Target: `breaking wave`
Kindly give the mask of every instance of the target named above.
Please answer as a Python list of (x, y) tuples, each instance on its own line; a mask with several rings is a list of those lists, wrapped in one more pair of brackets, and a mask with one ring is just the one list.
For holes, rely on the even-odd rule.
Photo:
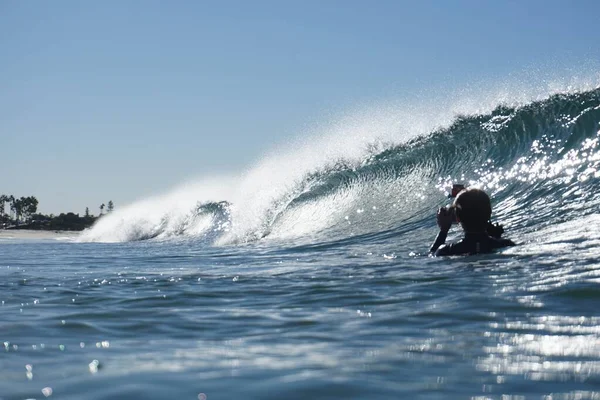
[(315, 242), (367, 235), (384, 236), (435, 225), (430, 216), (445, 199), (444, 193), (453, 183), (460, 182), (485, 188), (493, 198), (496, 216), (507, 226), (525, 232), (551, 224), (572, 220), (596, 213), (600, 204), (600, 87), (553, 89), (529, 99), (502, 97), (462, 109), (454, 103), (442, 110), (421, 105), (388, 107), (342, 119), (325, 130), (323, 135), (294, 143), (293, 150), (280, 149), (238, 177), (217, 177), (184, 186), (168, 194), (139, 201), (103, 217), (80, 237), (81, 241), (119, 242), (154, 239), (190, 238), (206, 245), (222, 245), (275, 240), (295, 240)]

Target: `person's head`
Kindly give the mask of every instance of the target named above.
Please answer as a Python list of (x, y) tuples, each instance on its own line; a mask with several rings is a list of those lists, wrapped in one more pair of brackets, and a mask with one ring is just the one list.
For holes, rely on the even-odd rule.
[(453, 204), (457, 219), (461, 224), (465, 231), (485, 231), (492, 212), (490, 197), (482, 190), (474, 188), (470, 188), (461, 191), (457, 196)]

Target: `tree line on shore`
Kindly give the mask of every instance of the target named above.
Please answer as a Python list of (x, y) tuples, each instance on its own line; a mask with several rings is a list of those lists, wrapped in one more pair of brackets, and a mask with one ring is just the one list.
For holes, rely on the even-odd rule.
[[(92, 215), (87, 206), (83, 217), (71, 212), (66, 213), (62, 213), (56, 216), (54, 214), (46, 215), (37, 212), (39, 202), (35, 196), (22, 197), (18, 198), (11, 195), (2, 194), (0, 197), (0, 229), (24, 229), (47, 230), (68, 230), (77, 231), (82, 230), (92, 225), (96, 220), (104, 215), (104, 208), (109, 213), (114, 210), (114, 204), (112, 200), (106, 204), (102, 203), (99, 207), (101, 213), (97, 216)], [(7, 203), (9, 207), (10, 213), (6, 213), (6, 207)]]

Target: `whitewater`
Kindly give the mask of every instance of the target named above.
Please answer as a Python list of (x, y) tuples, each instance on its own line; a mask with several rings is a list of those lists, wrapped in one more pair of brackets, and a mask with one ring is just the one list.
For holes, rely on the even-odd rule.
[[(74, 239), (0, 237), (0, 343), (0, 399), (52, 398), (79, 399), (347, 398), (474, 399), (600, 399), (600, 318), (595, 307), (600, 296), (600, 76), (556, 82), (504, 84), (486, 91), (471, 90), (363, 107), (321, 125), (292, 142), (276, 147), (240, 174), (204, 177), (113, 211)], [(493, 218), (518, 245), (492, 254), (444, 258), (429, 257), (428, 250), (437, 232), (435, 211), (449, 202), (447, 194), (454, 182), (485, 189), (492, 197)], [(449, 239), (459, 239), (461, 231), (453, 229)]]

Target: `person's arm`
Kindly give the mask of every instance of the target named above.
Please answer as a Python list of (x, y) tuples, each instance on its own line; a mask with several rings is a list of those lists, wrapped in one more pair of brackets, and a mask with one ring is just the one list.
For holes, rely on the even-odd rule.
[(445, 243), (447, 236), (449, 230), (453, 222), (456, 218), (453, 209), (439, 208), (437, 215), (437, 223), (440, 229), (440, 231), (437, 236), (433, 244), (430, 249), (430, 253), (436, 253), (439, 247)]
[(448, 231), (446, 231), (440, 230), (433, 244), (430, 248), (430, 253), (435, 253), (441, 245), (445, 244), (446, 239), (447, 237)]

